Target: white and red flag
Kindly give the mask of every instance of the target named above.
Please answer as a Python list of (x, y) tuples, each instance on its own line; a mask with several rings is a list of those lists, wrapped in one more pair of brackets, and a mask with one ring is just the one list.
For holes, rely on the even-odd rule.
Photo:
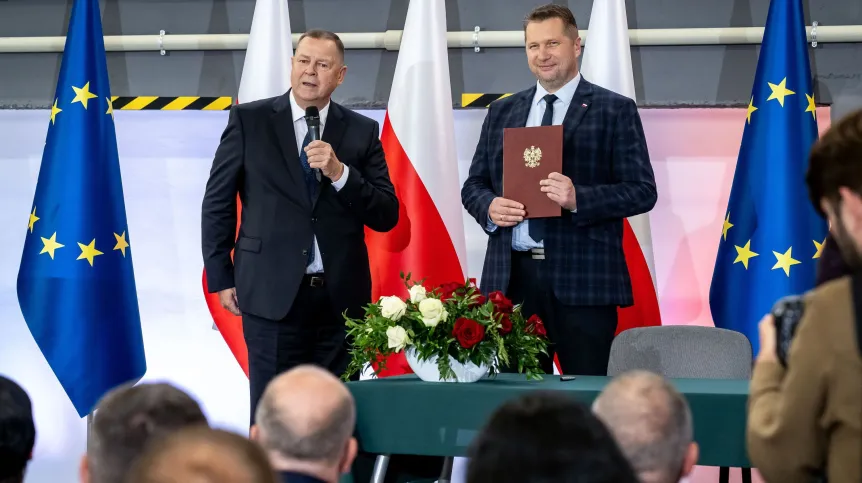
[[(398, 225), (390, 232), (382, 233), (365, 230), (372, 270), (373, 300), (389, 295), (407, 296), (407, 291), (399, 273), (410, 273), (413, 280), (425, 279), (426, 289), (448, 282), (464, 282), (466, 254), (454, 129), (447, 46), (445, 3), (438, 0), (410, 0), (381, 138), (391, 178), (398, 196), (400, 208)], [(387, 361), (387, 369), (381, 376), (410, 372), (402, 354), (398, 354)]]
[[(293, 55), (292, 37), (287, 0), (256, 0), (255, 8), (236, 103), (244, 103), (282, 95), (290, 89), (291, 59)], [(235, 316), (221, 306), (217, 293), (208, 293), (205, 270), (202, 277), (203, 289), (207, 304), (215, 323), (231, 351), (243, 370), (248, 376), (248, 356), (243, 334), (241, 317)], [(237, 230), (241, 208), (237, 199)]]
[[(636, 96), (633, 76), (625, 0), (594, 0), (586, 39), (581, 71), (585, 79), (600, 86), (635, 100)], [(649, 215), (645, 213), (624, 220), (623, 248), (632, 284), (634, 305), (620, 310), (617, 334), (629, 328), (662, 325), (655, 283), (655, 269)]]

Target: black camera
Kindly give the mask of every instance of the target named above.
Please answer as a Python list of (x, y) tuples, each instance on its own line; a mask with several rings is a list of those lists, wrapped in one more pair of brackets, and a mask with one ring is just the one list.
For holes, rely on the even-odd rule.
[(787, 367), (787, 359), (791, 343), (796, 332), (798, 325), (802, 318), (805, 309), (804, 296), (800, 295), (793, 295), (784, 297), (776, 302), (773, 307), (771, 313), (774, 319), (776, 331), (776, 350), (778, 359), (782, 366)]

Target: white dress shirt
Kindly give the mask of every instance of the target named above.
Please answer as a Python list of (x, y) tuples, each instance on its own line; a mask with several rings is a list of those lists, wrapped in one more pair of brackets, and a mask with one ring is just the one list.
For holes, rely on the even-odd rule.
[[(581, 78), (580, 72), (574, 78), (554, 93), (558, 97), (553, 104), (554, 109), (552, 121), (552, 125), (561, 125), (575, 93)], [(549, 93), (538, 81), (525, 127), (533, 127), (540, 126), (547, 106), (544, 97)], [(543, 243), (534, 241), (529, 234), (529, 220), (524, 220), (513, 228), (512, 249), (519, 251), (525, 251), (534, 248), (543, 248)], [(497, 226), (492, 221), (489, 225), (490, 232), (496, 230)]]
[[(305, 118), (305, 110), (298, 105), (291, 90), (289, 97), (291, 107), (294, 131), (296, 139), (297, 153), (301, 152), (303, 142), (308, 132), (308, 128)], [(314, 238), (314, 261), (306, 267), (306, 273), (323, 273), (323, 268), (322, 260), (316, 236)], [(338, 181), (331, 184), (333, 188), (338, 192), (346, 183), (349, 172), (348, 166), (345, 163), (343, 172)], [(324, 131), (330, 105), (328, 102), (325, 107), (319, 111), (320, 121), (320, 136), (322, 137)]]

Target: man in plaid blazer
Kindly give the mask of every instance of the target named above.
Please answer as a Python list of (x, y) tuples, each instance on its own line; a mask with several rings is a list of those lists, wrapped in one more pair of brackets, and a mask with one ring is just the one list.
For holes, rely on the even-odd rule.
[[(610, 348), (617, 325), (617, 307), (633, 304), (631, 286), (622, 246), (623, 219), (649, 211), (656, 204), (657, 192), (642, 126), (634, 101), (593, 84), (580, 76), (577, 61), (581, 48), (574, 17), (567, 7), (547, 4), (530, 12), (524, 24), (528, 65), (539, 81), (536, 86), (493, 103), (487, 113), (469, 173), (461, 192), (463, 205), (489, 235), (480, 289), (486, 293), (501, 290), (516, 303), (522, 303), (525, 316), (538, 315), (545, 323), (553, 352), (558, 356), (563, 373), (605, 376)], [(524, 220), (524, 206), (516, 200), (502, 199), (503, 128), (563, 124), (563, 173), (551, 173), (540, 189), (561, 206), (561, 217)], [(552, 372), (552, 358), (542, 361), (545, 372)]]

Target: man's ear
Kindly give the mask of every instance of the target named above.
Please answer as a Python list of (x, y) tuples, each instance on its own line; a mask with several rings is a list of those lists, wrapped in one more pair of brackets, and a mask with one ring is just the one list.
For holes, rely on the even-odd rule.
[(697, 463), (699, 456), (699, 447), (696, 442), (692, 442), (689, 446), (684, 459), (682, 471), (682, 476), (685, 477), (690, 475), (694, 467)]
[(251, 426), (250, 431), (249, 439), (256, 442), (260, 443), (260, 432), (259, 428), (256, 424)]
[(346, 65), (342, 65), (340, 69), (339, 75), (337, 76), (338, 82), (337, 80), (337, 85), (341, 85), (343, 82), (345, 78), (347, 70), (347, 66)]
[(79, 478), (81, 483), (90, 483), (90, 473), (89, 468), (88, 459), (86, 454), (84, 454), (81, 459), (79, 467)]
[(343, 474), (346, 474), (351, 472), (352, 465), (357, 455), (358, 449), (358, 443), (356, 439), (352, 437), (347, 443), (344, 454), (341, 461), (339, 465), (340, 472)]
[(849, 188), (843, 186), (839, 188), (839, 193), (841, 200), (841, 204), (845, 206), (854, 216), (862, 216), (862, 196), (861, 196)]

